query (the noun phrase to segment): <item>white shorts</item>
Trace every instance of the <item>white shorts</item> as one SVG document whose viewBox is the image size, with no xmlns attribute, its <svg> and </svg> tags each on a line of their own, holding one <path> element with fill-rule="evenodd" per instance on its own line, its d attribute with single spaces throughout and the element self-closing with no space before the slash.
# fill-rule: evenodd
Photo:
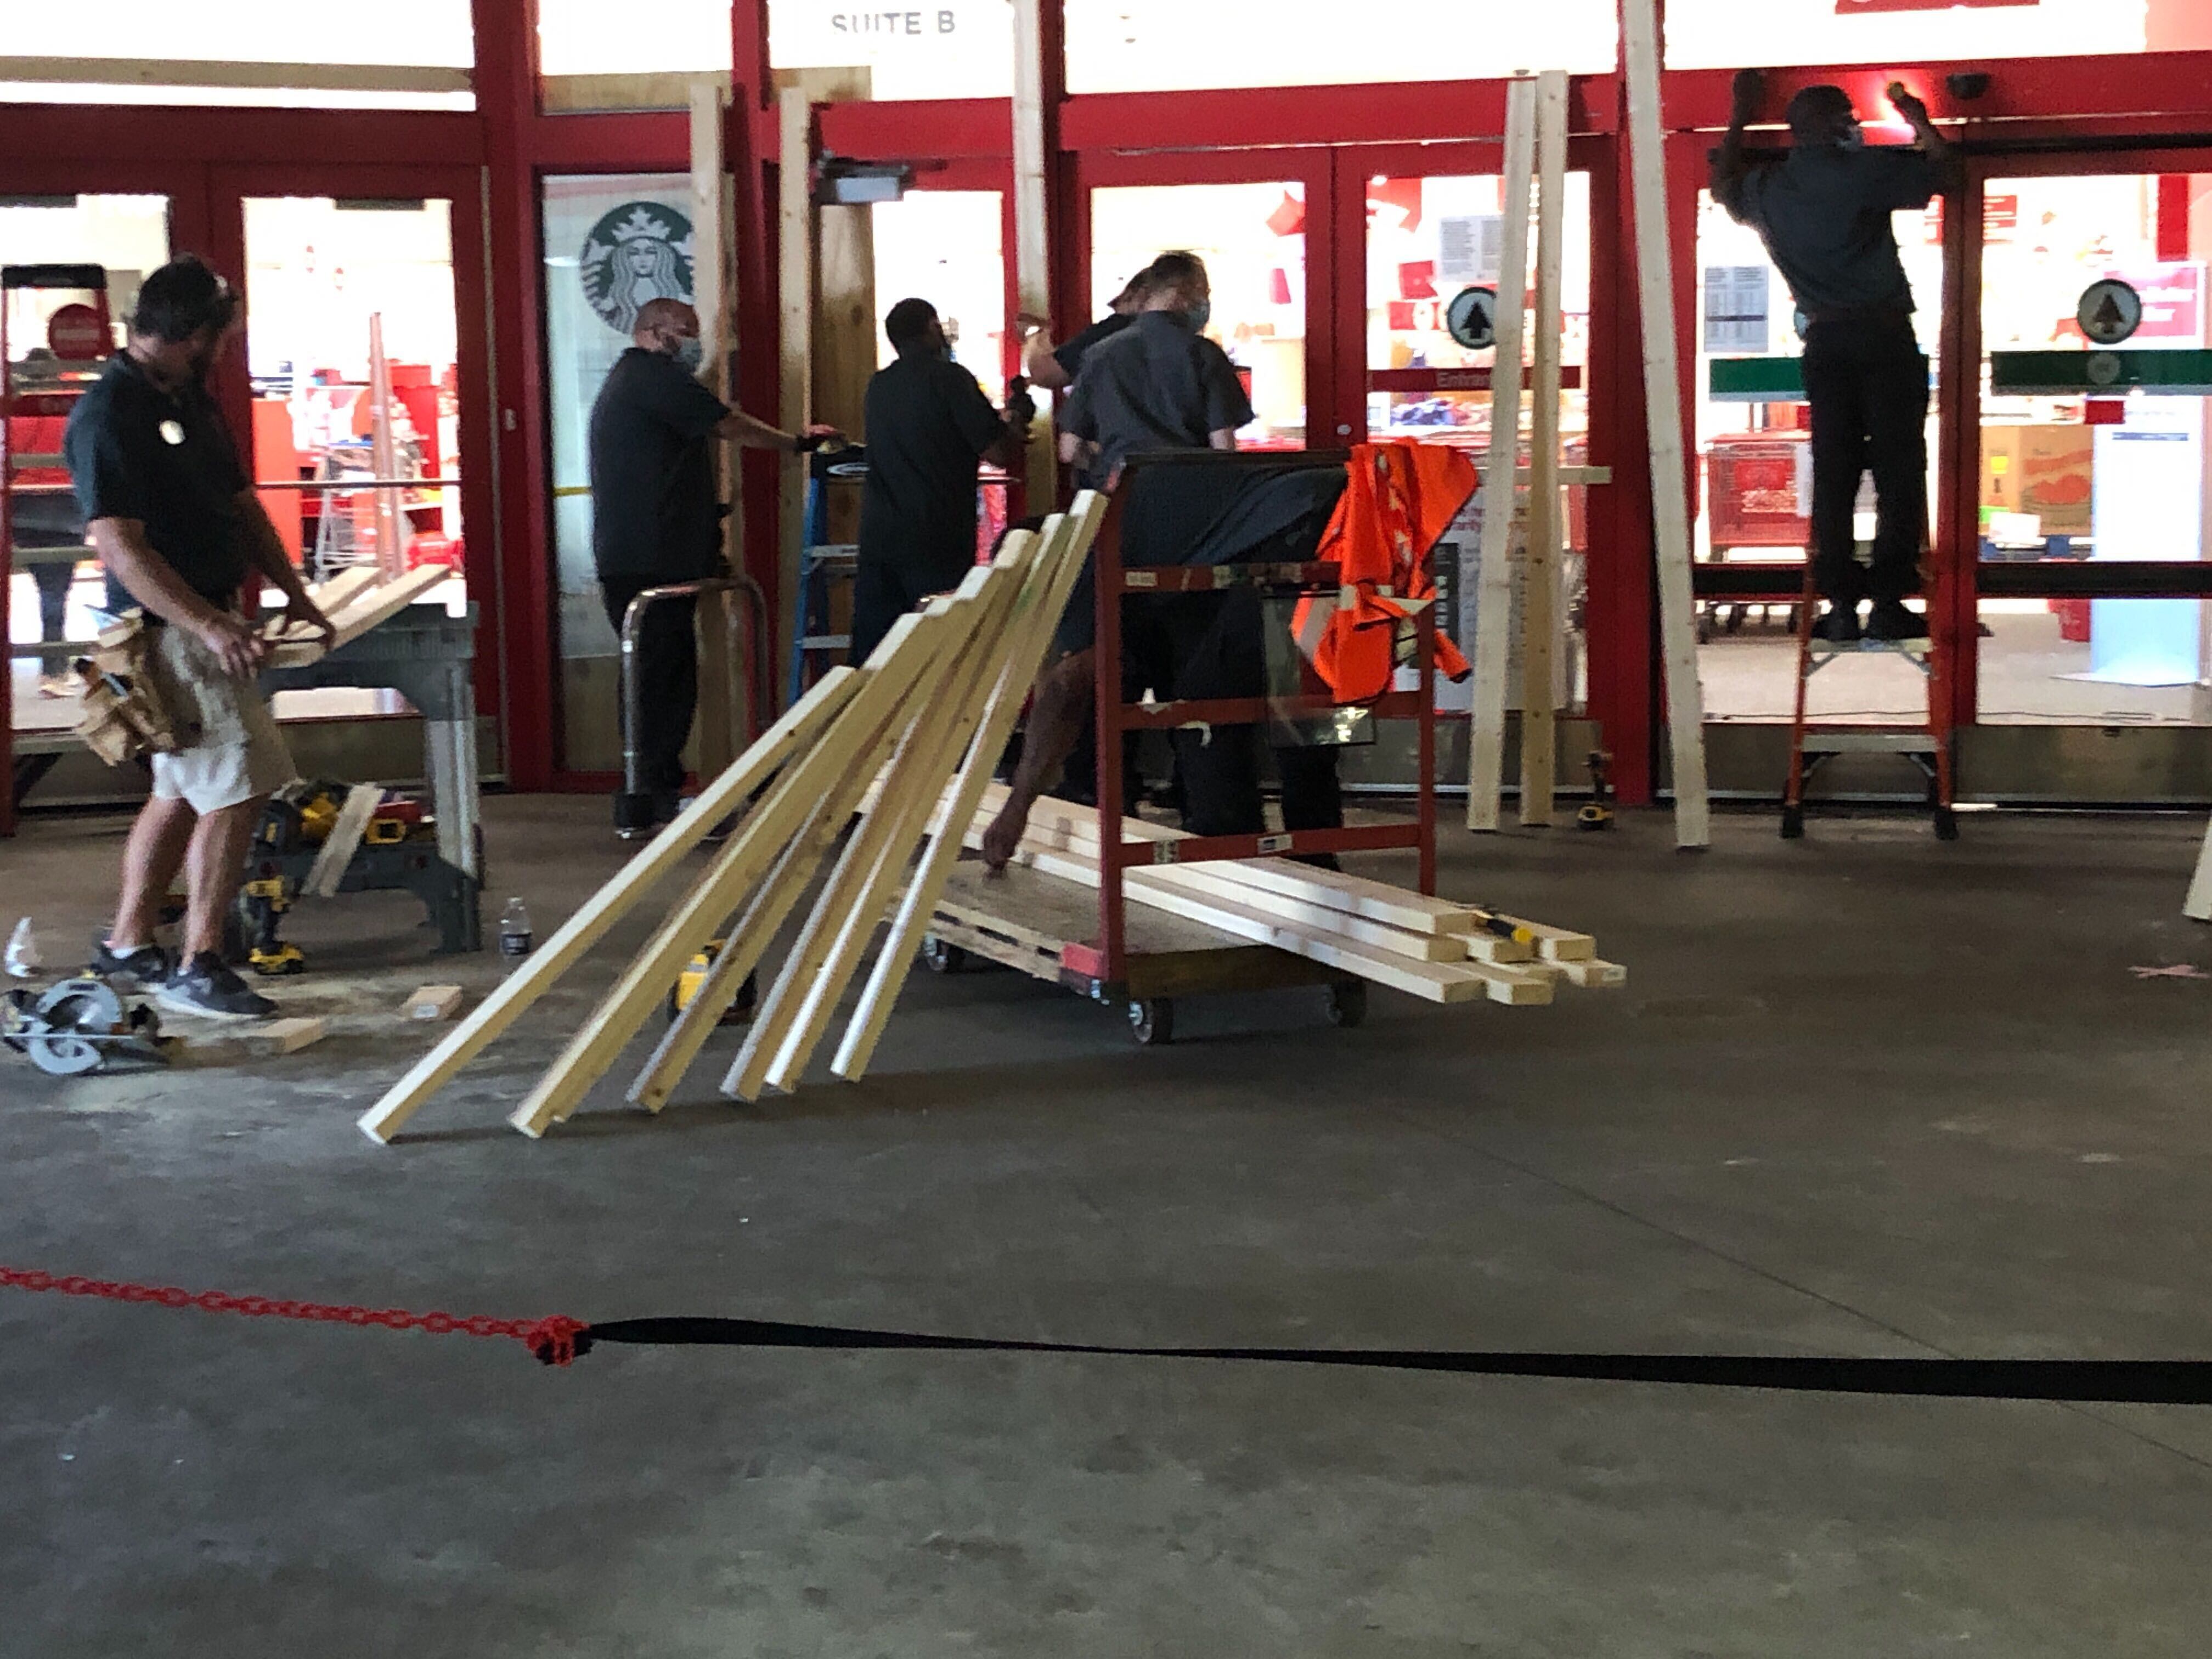
<svg viewBox="0 0 2212 1659">
<path fill-rule="evenodd" d="M 297 775 L 287 745 L 256 683 L 229 675 L 215 653 L 187 630 L 170 626 L 150 629 L 149 663 L 182 746 L 174 751 L 151 755 L 154 798 L 184 800 L 198 814 L 208 814 L 267 796 Z"/>
</svg>

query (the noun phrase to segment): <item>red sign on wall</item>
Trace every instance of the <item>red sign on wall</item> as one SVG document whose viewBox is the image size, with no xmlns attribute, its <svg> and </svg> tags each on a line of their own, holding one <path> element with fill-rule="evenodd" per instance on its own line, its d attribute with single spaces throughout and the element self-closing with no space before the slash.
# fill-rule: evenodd
<svg viewBox="0 0 2212 1659">
<path fill-rule="evenodd" d="M 112 342 L 97 311 L 92 306 L 74 302 L 59 307 L 48 319 L 47 344 L 57 358 L 71 362 L 95 361 L 112 349 Z"/>
</svg>

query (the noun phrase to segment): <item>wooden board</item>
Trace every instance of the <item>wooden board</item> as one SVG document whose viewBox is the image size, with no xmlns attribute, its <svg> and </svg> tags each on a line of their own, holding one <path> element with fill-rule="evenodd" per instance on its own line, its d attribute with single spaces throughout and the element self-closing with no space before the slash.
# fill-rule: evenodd
<svg viewBox="0 0 2212 1659">
<path fill-rule="evenodd" d="M 688 88 L 694 307 L 698 315 L 705 385 L 726 403 L 735 404 L 729 369 L 734 292 L 732 184 L 725 164 L 724 136 L 730 88 L 726 76 L 694 78 Z M 732 678 L 738 671 L 731 658 L 725 611 L 729 596 L 716 592 L 699 602 L 695 679 L 696 714 L 692 737 L 697 772 L 708 777 L 729 766 L 742 740 L 732 722 Z M 717 500 L 734 503 L 718 532 L 728 568 L 743 571 L 742 505 L 737 499 L 738 479 L 730 446 L 717 441 L 713 447 Z"/>
<path fill-rule="evenodd" d="M 945 646 L 947 600 L 935 603 L 923 615 L 902 617 L 860 673 L 865 683 L 806 754 L 795 759 L 733 832 L 712 865 L 629 966 L 508 1119 L 513 1127 L 534 1138 L 574 1110 L 663 1000 L 681 970 L 738 908 L 809 817 L 821 809 L 825 795 L 850 809 L 902 727 L 898 714 L 910 690 Z"/>
<path fill-rule="evenodd" d="M 1522 827 L 1549 827 L 1553 823 L 1556 764 L 1555 655 L 1564 501 L 1560 489 L 1561 278 L 1568 86 L 1564 73 L 1547 71 L 1537 79 L 1535 129 L 1537 271 L 1534 298 L 1530 480 L 1523 568 L 1520 818 Z"/>
<path fill-rule="evenodd" d="M 1044 319 L 1052 315 L 1049 165 L 1051 161 L 1050 111 L 1048 106 L 1042 6 L 1061 0 L 1012 0 L 1014 68 L 1011 141 L 1013 181 L 1014 269 L 1018 310 Z M 1025 479 L 1030 513 L 1049 511 L 1057 501 L 1058 477 L 1049 399 L 1041 399 L 1038 418 L 1032 422 L 1025 459 Z"/>
<path fill-rule="evenodd" d="M 265 666 L 275 669 L 305 665 L 348 643 L 396 615 L 453 574 L 445 566 L 425 566 L 358 592 L 335 613 L 325 612 L 336 635 L 326 647 L 317 635 L 298 635 L 281 638 L 270 650 Z"/>
<path fill-rule="evenodd" d="M 322 1040 L 326 1034 L 325 1020 L 316 1017 L 298 1017 L 276 1019 L 241 1032 L 241 1040 L 251 1053 L 265 1056 L 289 1054 Z"/>
<path fill-rule="evenodd" d="M 615 877 L 592 896 L 438 1045 L 396 1083 L 358 1121 L 369 1139 L 386 1144 L 435 1091 L 506 1030 L 647 893 L 674 871 L 717 823 L 743 805 L 802 745 L 809 744 L 865 682 L 860 672 L 842 666 L 830 671 Z"/>
<path fill-rule="evenodd" d="M 1522 340 L 1529 226 L 1529 198 L 1534 180 L 1536 88 L 1533 80 L 1517 79 L 1509 82 L 1503 180 L 1503 246 L 1492 387 L 1490 447 L 1483 476 L 1484 514 L 1480 547 L 1476 635 L 1471 652 L 1474 678 L 1470 713 L 1469 785 L 1466 823 L 1471 831 L 1492 831 L 1499 827 L 1510 629 L 1514 479 L 1517 466 L 1522 378 Z"/>
<path fill-rule="evenodd" d="M 1042 662 L 1059 618 L 1103 520 L 1107 500 L 1097 492 L 1079 492 L 1068 514 L 1048 519 L 1040 549 L 1018 602 L 1019 647 L 1011 651 L 970 751 L 938 814 L 937 822 L 831 1063 L 836 1075 L 850 1081 L 863 1076 L 977 809 Z"/>
<path fill-rule="evenodd" d="M 2185 899 L 2183 912 L 2185 915 L 2199 921 L 2212 921 L 2212 827 L 2209 827 L 2192 879 Z"/>
<path fill-rule="evenodd" d="M 1671 245 L 1668 225 L 1656 0 L 1622 0 L 1622 32 L 1630 131 L 1635 250 L 1641 317 L 1660 618 L 1678 848 L 1704 848 L 1711 843 L 1710 811 L 1695 623 Z"/>
<path fill-rule="evenodd" d="M 813 313 L 813 222 L 810 195 L 812 123 L 811 97 L 804 88 L 788 87 L 778 94 L 779 138 L 778 167 L 779 420 L 787 431 L 801 431 L 811 422 L 811 334 Z M 782 460 L 780 474 L 779 548 L 775 662 L 790 661 L 804 537 L 807 457 L 793 456 Z"/>
<path fill-rule="evenodd" d="M 410 994 L 403 1005 L 402 1012 L 405 1018 L 421 1020 L 441 1020 L 452 1018 L 458 1012 L 465 996 L 464 988 L 457 984 L 422 986 Z"/>
<path fill-rule="evenodd" d="M 311 586 L 307 590 L 310 597 L 327 617 L 367 590 L 381 581 L 380 574 L 374 565 L 356 565 L 343 570 L 328 580 Z"/>
<path fill-rule="evenodd" d="M 1595 957 L 1595 941 L 1589 935 L 1516 917 L 1505 916 L 1501 919 L 1530 933 L 1534 941 L 1538 955 L 1547 960 L 1565 961 L 1589 960 Z"/>
<path fill-rule="evenodd" d="M 301 892 L 328 899 L 337 897 L 345 872 L 384 795 L 380 784 L 367 783 L 352 786 L 301 888 Z"/>
</svg>

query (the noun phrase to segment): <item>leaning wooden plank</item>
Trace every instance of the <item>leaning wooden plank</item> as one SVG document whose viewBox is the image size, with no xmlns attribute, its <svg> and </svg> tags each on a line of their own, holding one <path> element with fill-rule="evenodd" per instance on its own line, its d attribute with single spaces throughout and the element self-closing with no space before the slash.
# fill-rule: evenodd
<svg viewBox="0 0 2212 1659">
<path fill-rule="evenodd" d="M 802 744 L 810 744 L 866 681 L 866 672 L 840 667 L 829 672 L 613 878 L 592 896 L 437 1046 L 395 1084 L 358 1122 L 370 1139 L 386 1143 L 441 1086 L 501 1034 L 650 890 L 672 872 L 719 822 L 739 808 Z"/>
<path fill-rule="evenodd" d="M 1502 920 L 1527 931 L 1534 941 L 1539 955 L 1545 959 L 1561 961 L 1578 961 L 1593 959 L 1596 954 L 1593 936 L 1516 917 L 1502 916 Z"/>
<path fill-rule="evenodd" d="M 281 641 L 270 653 L 267 665 L 273 668 L 304 665 L 346 644 L 407 608 L 422 596 L 452 575 L 443 566 L 426 566 L 363 592 L 326 618 L 334 629 L 334 636 L 325 647 L 319 635 L 293 636 Z"/>
<path fill-rule="evenodd" d="M 1192 891 L 1139 888 L 1133 884 L 1126 890 L 1131 899 L 1256 943 L 1272 945 L 1360 977 L 1436 1002 L 1453 1003 L 1485 999 L 1507 1000 L 1495 975 L 1511 972 L 1468 962 L 1453 964 L 1422 963 L 1364 947 L 1344 937 L 1288 922 L 1248 906 Z M 1069 851 L 1055 851 L 1025 841 L 1016 859 L 1047 874 L 1094 886 L 1099 882 L 1096 856 Z M 1513 997 L 1526 997 L 1526 987 L 1510 987 Z"/>
<path fill-rule="evenodd" d="M 1556 764 L 1555 655 L 1563 499 L 1559 480 L 1562 334 L 1561 282 L 1568 78 L 1561 72 L 1547 71 L 1538 76 L 1536 99 L 1537 256 L 1531 419 L 1531 464 L 1522 588 L 1520 822 L 1523 827 L 1547 827 L 1553 823 Z"/>
<path fill-rule="evenodd" d="M 864 904 L 896 836 L 912 821 L 904 804 L 915 793 L 933 799 L 951 769 L 950 758 L 939 763 L 945 746 L 947 714 L 971 670 L 974 652 L 995 641 L 1000 597 L 1015 585 L 996 568 L 971 570 L 958 595 L 955 641 L 939 655 L 912 693 L 890 759 L 883 771 L 884 803 L 861 820 L 844 845 L 771 986 L 764 995 L 722 1085 L 723 1092 L 745 1101 L 756 1099 L 781 1046 L 805 1017 L 807 999 L 827 966 L 830 951 L 848 914 Z M 878 892 L 867 913 L 872 921 L 880 917 L 886 894 Z M 852 790 L 854 807 L 867 789 L 861 785 Z M 911 845 L 910 836 L 898 849 L 900 866 Z"/>
<path fill-rule="evenodd" d="M 1186 866 L 1164 866 L 1126 872 L 1125 884 L 1132 887 L 1195 892 L 1231 901 L 1299 925 L 1318 928 L 1388 953 L 1420 961 L 1452 962 L 1466 960 L 1469 954 L 1464 937 L 1414 932 L 1258 885 L 1243 884 L 1212 873 L 1211 864 Z"/>
<path fill-rule="evenodd" d="M 1068 514 L 1048 518 L 1018 604 L 1019 648 L 1011 652 L 969 754 L 938 816 L 938 824 L 908 887 L 833 1060 L 835 1075 L 853 1081 L 864 1075 L 988 787 L 997 757 L 1003 750 L 1047 653 L 1062 611 L 1091 552 L 1107 507 L 1103 495 L 1079 492 Z"/>
<path fill-rule="evenodd" d="M 1529 198 L 1534 180 L 1536 87 L 1529 79 L 1509 82 L 1503 179 L 1503 239 L 1490 411 L 1490 445 L 1482 476 L 1483 518 L 1477 575 L 1478 605 L 1472 657 L 1474 674 L 1470 718 L 1469 790 L 1466 821 L 1469 830 L 1489 831 L 1498 829 L 1510 642 L 1511 550 L 1523 371 L 1522 343 L 1528 248 Z"/>
<path fill-rule="evenodd" d="M 944 646 L 947 601 L 937 601 L 921 617 L 902 617 L 870 659 L 866 683 L 808 753 L 795 761 L 732 835 L 717 860 L 670 915 L 509 1117 L 511 1126 L 534 1138 L 574 1110 L 664 999 L 680 970 L 738 908 L 824 797 L 842 797 L 848 812 L 904 723 L 900 712 L 909 690 Z"/>
<path fill-rule="evenodd" d="M 380 572 L 373 564 L 352 566 L 330 580 L 308 588 L 309 596 L 328 618 L 359 595 L 379 584 L 381 580 Z"/>
<path fill-rule="evenodd" d="M 2212 921 L 2212 828 L 2209 826 L 2194 874 L 2185 899 L 2183 912 L 2185 916 L 2201 921 Z"/>
<path fill-rule="evenodd" d="M 1631 145 L 1634 239 L 1643 343 L 1659 610 L 1678 848 L 1704 848 L 1711 842 L 1710 811 L 1695 623 L 1671 243 L 1669 228 L 1656 0 L 1623 0 L 1622 30 Z"/>
<path fill-rule="evenodd" d="M 992 591 L 980 604 L 975 629 L 947 674 L 942 697 L 930 720 L 919 726 L 914 750 L 890 775 L 885 788 L 894 805 L 878 811 L 846 848 L 854 879 L 842 863 L 805 933 L 793 949 L 777 986 L 793 981 L 800 998 L 789 1020 L 773 1027 L 759 1021 L 761 1042 L 756 1056 L 743 1056 L 725 1079 L 725 1092 L 755 1099 L 763 1084 L 788 1092 L 797 1087 L 926 833 L 943 789 L 960 765 L 1018 638 L 1014 602 L 1036 550 L 1033 535 L 1010 539 L 994 566 Z"/>
</svg>

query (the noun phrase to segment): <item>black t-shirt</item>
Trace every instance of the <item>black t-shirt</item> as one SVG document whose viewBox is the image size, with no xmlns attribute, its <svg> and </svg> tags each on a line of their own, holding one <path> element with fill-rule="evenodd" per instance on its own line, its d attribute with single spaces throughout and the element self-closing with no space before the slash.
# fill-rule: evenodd
<svg viewBox="0 0 2212 1659">
<path fill-rule="evenodd" d="M 1091 350 L 1061 414 L 1061 429 L 1101 447 L 1093 473 L 1109 479 L 1128 455 L 1144 450 L 1206 448 L 1213 431 L 1241 428 L 1253 420 L 1253 411 L 1233 366 L 1219 346 L 1192 329 L 1182 315 L 1158 311 L 1140 313 L 1129 326 Z"/>
<path fill-rule="evenodd" d="M 215 400 L 197 381 L 173 394 L 158 387 L 127 353 L 116 354 L 98 381 L 78 401 L 69 420 L 63 448 L 78 502 L 87 523 L 103 518 L 140 520 L 149 545 L 195 593 L 214 604 L 227 605 L 244 584 L 252 565 L 236 498 L 249 484 Z"/>
<path fill-rule="evenodd" d="M 1110 314 L 1090 325 L 1054 350 L 1054 356 L 1072 384 L 1079 378 L 1084 361 L 1093 348 L 1127 328 L 1134 319 L 1133 315 Z"/>
<path fill-rule="evenodd" d="M 1737 185 L 1719 191 L 1721 204 L 1737 220 L 1759 230 L 1799 306 L 1809 312 L 1887 307 L 1912 307 L 1912 297 L 1894 236 L 1891 216 L 1894 210 L 1925 208 L 1942 182 L 1934 158 L 1918 149 L 1889 146 L 1850 150 L 1833 145 L 1798 145 L 1784 160 L 1752 166 Z"/>
<path fill-rule="evenodd" d="M 633 346 L 617 357 L 594 404 L 589 426 L 589 464 L 593 497 L 592 547 L 596 568 L 604 575 L 648 576 L 674 581 L 703 578 L 719 568 L 722 548 L 713 434 L 730 409 L 673 359 Z"/>
<path fill-rule="evenodd" d="M 867 476 L 864 489 L 859 546 L 862 559 L 882 559 L 924 574 L 951 574 L 975 560 L 977 467 L 981 456 L 1004 435 L 1007 428 L 970 372 L 943 356 L 917 354 L 902 356 L 870 379 L 865 401 Z"/>
</svg>

